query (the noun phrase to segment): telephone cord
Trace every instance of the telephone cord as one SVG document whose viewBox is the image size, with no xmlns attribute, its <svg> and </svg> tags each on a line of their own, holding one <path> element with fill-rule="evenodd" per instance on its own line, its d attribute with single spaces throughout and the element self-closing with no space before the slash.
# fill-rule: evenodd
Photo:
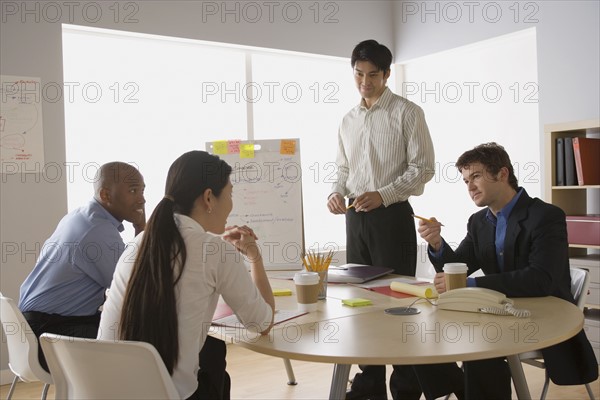
<svg viewBox="0 0 600 400">
<path fill-rule="evenodd" d="M 531 311 L 524 309 L 518 309 L 514 308 L 513 304 L 509 302 L 504 304 L 504 309 L 493 307 L 483 307 L 479 310 L 484 313 L 489 313 L 497 315 L 512 315 L 518 318 L 526 318 L 531 316 Z"/>
</svg>

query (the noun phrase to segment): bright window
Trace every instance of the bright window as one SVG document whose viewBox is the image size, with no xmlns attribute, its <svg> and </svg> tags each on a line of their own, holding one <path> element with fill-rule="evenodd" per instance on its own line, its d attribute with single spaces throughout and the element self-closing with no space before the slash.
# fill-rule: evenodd
<svg viewBox="0 0 600 400">
<path fill-rule="evenodd" d="M 68 185 L 68 201 L 70 211 L 91 199 L 93 177 L 99 165 L 114 160 L 130 162 L 138 166 L 146 181 L 147 215 L 163 196 L 167 169 L 177 156 L 192 149 L 204 149 L 205 142 L 214 140 L 300 138 L 303 176 L 303 198 L 305 241 L 308 248 L 322 247 L 332 242 L 345 247 L 345 224 L 343 216 L 332 216 L 327 209 L 326 202 L 336 170 L 334 165 L 337 148 L 337 128 L 344 114 L 358 102 L 359 96 L 354 86 L 349 59 L 278 51 L 96 29 L 65 26 L 63 32 L 64 78 L 66 87 L 73 89 L 71 98 L 65 97 L 66 131 L 66 157 L 71 169 Z M 132 228 L 125 232 L 126 240 L 133 236 Z"/>
<path fill-rule="evenodd" d="M 535 29 L 532 28 L 409 61 L 403 64 L 403 81 L 399 82 L 398 91 L 423 108 L 435 149 L 436 157 L 436 175 L 425 187 L 424 195 L 410 199 L 416 214 L 428 217 L 435 216 L 445 224 L 442 233 L 447 242 L 454 246 L 458 245 L 466 233 L 466 223 L 470 215 L 478 210 L 468 195 L 462 176 L 454 166 L 455 161 L 464 152 L 482 143 L 494 141 L 504 146 L 510 157 L 520 186 L 524 187 L 530 196 L 539 197 L 541 192 L 540 137 L 538 106 L 537 52 Z M 420 244 L 419 262 L 417 268 L 417 276 L 431 276 L 434 271 L 428 260 L 425 241 L 418 237 Z"/>
<path fill-rule="evenodd" d="M 252 57 L 253 81 L 259 83 L 275 81 L 277 85 L 273 91 L 275 101 L 271 102 L 265 95 L 254 104 L 254 113 L 255 139 L 266 139 L 292 137 L 299 137 L 301 141 L 301 154 L 303 174 L 302 186 L 303 192 L 305 239 L 307 248 L 325 247 L 327 243 L 334 242 L 341 246 L 345 246 L 345 222 L 343 216 L 330 214 L 325 205 L 337 170 L 335 163 L 337 148 L 337 136 L 338 126 L 344 114 L 357 103 L 358 94 L 352 83 L 351 69 L 348 60 L 330 59 L 322 57 L 309 57 L 297 55 L 259 54 Z"/>
</svg>

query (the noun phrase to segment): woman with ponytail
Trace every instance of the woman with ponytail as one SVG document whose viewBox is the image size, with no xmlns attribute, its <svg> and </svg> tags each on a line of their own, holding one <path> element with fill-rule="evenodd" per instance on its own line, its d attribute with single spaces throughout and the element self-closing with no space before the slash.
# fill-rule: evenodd
<svg viewBox="0 0 600 400">
<path fill-rule="evenodd" d="M 207 336 L 220 294 L 247 327 L 266 335 L 272 327 L 274 308 L 274 297 L 266 275 L 254 232 L 247 226 L 225 227 L 227 218 L 232 209 L 232 185 L 229 178 L 232 167 L 217 157 L 202 151 L 191 151 L 180 156 L 171 166 L 168 173 L 164 198 L 159 202 L 147 223 L 145 231 L 125 251 L 118 262 L 111 287 L 102 313 L 98 338 L 106 340 L 131 340 L 148 342 L 156 348 L 170 373 L 182 399 L 229 398 L 229 384 L 224 362 L 225 346 L 223 342 Z M 248 275 L 243 257 L 249 259 L 251 270 Z"/>
</svg>

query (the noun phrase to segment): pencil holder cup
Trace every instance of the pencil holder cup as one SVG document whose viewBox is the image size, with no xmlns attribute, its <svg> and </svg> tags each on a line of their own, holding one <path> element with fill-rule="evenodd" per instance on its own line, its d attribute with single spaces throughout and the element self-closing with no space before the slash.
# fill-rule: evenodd
<svg viewBox="0 0 600 400">
<path fill-rule="evenodd" d="M 329 271 L 325 270 L 324 271 L 320 271 L 318 272 L 319 276 L 319 289 L 318 298 L 319 300 L 324 299 L 327 297 L 327 284 L 328 272 Z"/>
</svg>

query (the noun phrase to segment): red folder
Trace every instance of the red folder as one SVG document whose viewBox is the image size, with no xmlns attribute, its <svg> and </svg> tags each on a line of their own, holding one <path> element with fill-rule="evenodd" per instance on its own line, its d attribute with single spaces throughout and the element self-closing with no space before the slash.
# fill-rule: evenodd
<svg viewBox="0 0 600 400">
<path fill-rule="evenodd" d="M 410 294 L 399 292 L 393 291 L 390 287 L 390 285 L 385 286 L 375 287 L 370 287 L 369 290 L 382 294 L 397 298 L 403 298 L 416 297 L 412 294 Z M 430 285 L 431 283 L 432 282 L 424 281 L 420 281 L 413 283 L 416 285 Z"/>
<path fill-rule="evenodd" d="M 600 139 L 591 138 L 573 137 L 573 147 L 578 183 L 580 186 L 587 185 L 596 185 L 600 184 Z"/>
</svg>

